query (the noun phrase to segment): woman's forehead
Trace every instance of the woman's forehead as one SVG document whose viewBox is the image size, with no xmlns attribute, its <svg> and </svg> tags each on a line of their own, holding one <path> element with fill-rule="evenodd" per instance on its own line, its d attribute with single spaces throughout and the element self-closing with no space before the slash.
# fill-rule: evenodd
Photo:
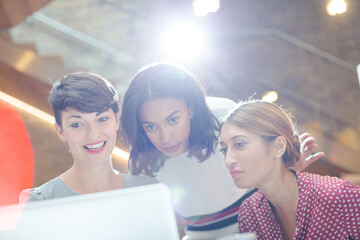
<svg viewBox="0 0 360 240">
<path fill-rule="evenodd" d="M 182 112 L 187 111 L 187 107 L 186 103 L 182 100 L 181 100 L 174 98 L 154 98 L 156 99 L 151 99 L 146 101 L 141 105 L 139 113 L 141 120 L 150 121 L 153 119 L 163 119 L 163 120 L 168 117 L 175 112 Z"/>
</svg>

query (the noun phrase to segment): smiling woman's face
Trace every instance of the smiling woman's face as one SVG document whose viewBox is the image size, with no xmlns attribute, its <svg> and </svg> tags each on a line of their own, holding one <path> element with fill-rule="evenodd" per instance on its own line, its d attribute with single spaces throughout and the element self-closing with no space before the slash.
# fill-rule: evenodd
<svg viewBox="0 0 360 240">
<path fill-rule="evenodd" d="M 276 161 L 272 148 L 271 143 L 267 143 L 258 135 L 236 126 L 225 122 L 221 129 L 220 146 L 225 158 L 225 164 L 229 171 L 236 185 L 240 188 L 258 187 L 264 185 L 272 178 L 272 174 L 277 166 L 282 161 Z"/>
<path fill-rule="evenodd" d="M 190 131 L 190 121 L 193 116 L 193 111 L 189 109 L 184 101 L 174 98 L 156 98 L 144 102 L 141 106 L 139 114 L 145 133 L 154 146 L 165 155 L 169 157 L 176 157 L 188 150 L 188 146 Z"/>
<path fill-rule="evenodd" d="M 116 143 L 117 133 L 119 126 L 118 114 L 115 114 L 111 108 L 101 113 L 83 113 L 70 108 L 61 112 L 62 123 L 61 127 L 56 124 L 55 125 L 58 135 L 62 141 L 67 142 L 68 145 L 76 161 L 87 162 L 89 163 L 94 162 L 99 162 L 107 160 L 111 154 Z"/>
</svg>

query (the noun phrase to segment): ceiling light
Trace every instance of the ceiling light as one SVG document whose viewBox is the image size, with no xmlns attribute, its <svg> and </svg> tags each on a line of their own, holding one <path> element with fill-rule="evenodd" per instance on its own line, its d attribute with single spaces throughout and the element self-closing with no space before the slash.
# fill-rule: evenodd
<svg viewBox="0 0 360 240">
<path fill-rule="evenodd" d="M 336 16 L 334 15 L 345 13 L 347 9 L 347 2 L 344 0 L 331 0 L 328 4 L 326 10 L 327 8 L 327 13 L 332 16 Z"/>
<path fill-rule="evenodd" d="M 193 3 L 193 10 L 195 14 L 196 15 L 201 17 L 206 15 L 211 12 L 216 12 L 220 7 L 220 0 L 194 0 Z"/>
<path fill-rule="evenodd" d="M 190 23 L 181 23 L 170 26 L 164 35 L 163 42 L 163 46 L 165 51 L 167 55 L 176 60 L 192 60 L 200 56 L 203 51 L 204 44 L 203 39 L 202 33 L 200 29 L 195 26 L 197 25 Z"/>
<path fill-rule="evenodd" d="M 273 102 L 277 101 L 278 97 L 278 93 L 275 91 L 269 91 L 265 93 L 264 93 L 262 97 L 262 100 L 269 102 Z"/>
</svg>

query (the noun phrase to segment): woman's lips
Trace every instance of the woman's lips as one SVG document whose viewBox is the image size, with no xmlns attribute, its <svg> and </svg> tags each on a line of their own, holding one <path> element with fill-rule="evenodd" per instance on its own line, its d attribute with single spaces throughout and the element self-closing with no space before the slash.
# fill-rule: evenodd
<svg viewBox="0 0 360 240">
<path fill-rule="evenodd" d="M 243 172 L 242 170 L 231 170 L 230 173 L 233 179 L 234 177 L 235 179 L 235 177 Z"/>
<path fill-rule="evenodd" d="M 92 144 L 88 144 L 84 146 L 84 148 L 88 153 L 93 154 L 98 154 L 100 153 L 105 149 L 106 141 L 101 141 L 103 142 L 100 142 Z"/>
<path fill-rule="evenodd" d="M 181 144 L 180 142 L 179 144 L 169 147 L 165 147 L 161 148 L 164 152 L 170 153 L 175 152 L 180 148 Z"/>
</svg>

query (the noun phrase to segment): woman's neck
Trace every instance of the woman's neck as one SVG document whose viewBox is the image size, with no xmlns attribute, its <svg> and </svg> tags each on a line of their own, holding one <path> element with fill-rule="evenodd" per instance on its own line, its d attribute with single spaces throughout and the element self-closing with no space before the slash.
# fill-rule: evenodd
<svg viewBox="0 0 360 240">
<path fill-rule="evenodd" d="M 282 170 L 280 174 L 273 178 L 273 181 L 269 182 L 266 186 L 259 186 L 259 188 L 266 196 L 271 204 L 272 210 L 282 230 L 285 239 L 291 239 L 295 232 L 296 226 L 296 214 L 299 196 L 299 191 L 296 176 L 294 173 L 287 169 Z"/>
<path fill-rule="evenodd" d="M 67 171 L 61 175 L 60 174 L 60 179 L 71 189 L 76 192 L 80 194 L 99 192 L 103 191 L 119 189 L 123 187 L 123 176 L 117 171 L 112 168 L 111 160 L 104 164 L 82 164 L 75 161 L 72 167 Z"/>
</svg>

